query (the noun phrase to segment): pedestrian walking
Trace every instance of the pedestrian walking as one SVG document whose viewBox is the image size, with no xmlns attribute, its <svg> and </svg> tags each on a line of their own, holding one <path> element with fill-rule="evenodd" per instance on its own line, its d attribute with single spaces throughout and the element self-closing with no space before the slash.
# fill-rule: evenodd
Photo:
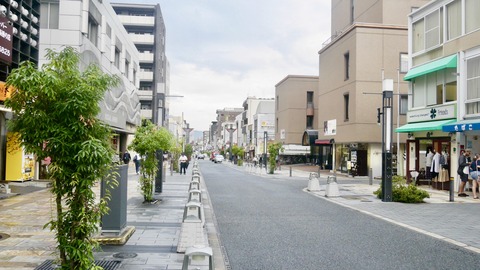
<svg viewBox="0 0 480 270">
<path fill-rule="evenodd" d="M 460 177 L 461 182 L 459 187 L 458 196 L 461 197 L 465 197 L 469 196 L 464 192 L 465 186 L 468 181 L 468 167 L 470 164 L 470 150 L 467 149 L 467 150 L 462 151 L 464 152 L 460 154 L 458 161 L 458 166 L 457 173 Z M 464 172 L 465 168 L 467 168 L 467 172 Z"/>
<path fill-rule="evenodd" d="M 133 161 L 135 165 L 136 174 L 138 175 L 140 171 L 140 167 L 141 159 L 140 155 L 137 153 L 136 153 L 133 158 Z"/>
<path fill-rule="evenodd" d="M 122 159 L 124 162 L 124 164 L 129 164 L 130 160 L 131 160 L 131 156 L 129 152 L 128 151 L 127 149 L 124 154 Z"/>
</svg>

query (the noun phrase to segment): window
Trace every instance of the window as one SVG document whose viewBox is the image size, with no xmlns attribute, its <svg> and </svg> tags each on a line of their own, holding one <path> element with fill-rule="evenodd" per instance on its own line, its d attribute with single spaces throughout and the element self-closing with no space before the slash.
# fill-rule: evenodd
<svg viewBox="0 0 480 270">
<path fill-rule="evenodd" d="M 306 116 L 306 128 L 309 129 L 313 129 L 313 116 Z"/>
<path fill-rule="evenodd" d="M 465 28 L 466 33 L 467 33 L 471 32 L 480 28 L 480 16 L 478 16 L 478 12 L 480 9 L 480 1 L 476 0 L 465 0 L 465 24 L 466 30 Z"/>
<path fill-rule="evenodd" d="M 425 24 L 423 19 L 421 19 L 412 24 L 412 35 L 413 43 L 412 45 L 413 49 L 413 53 L 416 53 L 424 50 L 424 46 L 425 32 L 424 26 Z"/>
<path fill-rule="evenodd" d="M 348 121 L 349 119 L 349 94 L 347 93 L 348 94 L 344 94 L 344 121 Z"/>
<path fill-rule="evenodd" d="M 434 12 L 433 12 L 425 17 L 425 49 L 427 50 L 434 47 L 438 46 L 440 43 L 440 17 L 439 15 L 440 11 L 438 10 Z"/>
<path fill-rule="evenodd" d="M 467 59 L 467 90 L 466 111 L 467 114 L 480 114 L 480 55 L 473 58 Z"/>
<path fill-rule="evenodd" d="M 49 29 L 58 29 L 59 27 L 59 3 L 50 3 L 46 2 L 48 3 L 41 3 L 41 7 L 40 14 L 41 12 L 40 21 L 40 28 Z"/>
<path fill-rule="evenodd" d="M 407 73 L 408 71 L 408 54 L 406 53 L 400 53 L 400 60 L 399 69 L 400 73 Z"/>
<path fill-rule="evenodd" d="M 349 78 L 349 52 L 348 52 L 344 54 L 344 64 L 345 66 L 344 65 L 345 78 L 343 79 L 348 80 Z"/>
<path fill-rule="evenodd" d="M 408 110 L 408 95 L 400 95 L 399 114 L 402 115 L 406 115 Z"/>
<path fill-rule="evenodd" d="M 118 68 L 120 68 L 120 51 L 116 46 L 115 48 L 114 63 L 114 65 Z"/>
<path fill-rule="evenodd" d="M 277 94 L 276 103 L 276 108 L 278 112 L 279 109 L 279 97 Z"/>
<path fill-rule="evenodd" d="M 90 16 L 89 15 L 88 22 L 88 39 L 91 41 L 93 45 L 97 46 L 98 42 L 98 30 L 99 26 L 97 22 Z"/>
<path fill-rule="evenodd" d="M 353 24 L 354 23 L 355 9 L 355 0 L 351 0 L 350 3 L 350 24 Z"/>
<path fill-rule="evenodd" d="M 279 133 L 279 121 L 277 117 L 276 120 L 276 133 Z"/>
<path fill-rule="evenodd" d="M 151 101 L 141 101 L 141 110 L 151 110 Z"/>
<path fill-rule="evenodd" d="M 313 103 L 313 92 L 311 91 L 307 91 L 307 103 Z"/>
<path fill-rule="evenodd" d="M 443 104 L 457 100 L 456 71 L 455 69 L 449 68 L 450 69 L 445 69 L 415 78 L 412 85 L 413 95 L 413 101 L 412 105 L 414 108 Z"/>
<path fill-rule="evenodd" d="M 450 40 L 457 37 L 461 35 L 462 31 L 462 19 L 461 0 L 456 0 L 446 6 L 447 14 L 447 40 Z"/>
<path fill-rule="evenodd" d="M 127 78 L 128 80 L 129 78 L 129 72 L 130 64 L 128 60 L 125 60 L 125 68 L 124 73 Z"/>
<path fill-rule="evenodd" d="M 112 30 L 109 24 L 106 24 L 106 33 L 109 38 L 111 38 Z"/>
</svg>

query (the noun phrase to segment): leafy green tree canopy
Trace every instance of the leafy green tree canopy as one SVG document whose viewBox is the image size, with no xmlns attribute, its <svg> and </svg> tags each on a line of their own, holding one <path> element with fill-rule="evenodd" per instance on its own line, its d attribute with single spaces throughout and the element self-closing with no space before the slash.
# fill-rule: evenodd
<svg viewBox="0 0 480 270">
<path fill-rule="evenodd" d="M 46 58 L 50 61 L 38 70 L 32 62 L 23 62 L 19 68 L 12 71 L 7 80 L 7 85 L 16 89 L 6 101 L 5 105 L 13 110 L 14 118 L 9 123 L 9 131 L 19 135 L 21 144 L 27 152 L 33 153 L 40 159 L 50 157 L 52 162 L 50 168 L 53 185 L 52 191 L 55 196 L 57 214 L 49 224 L 51 229 L 56 231 L 57 246 L 62 269 L 95 269 L 93 262 L 93 251 L 97 244 L 91 238 L 96 231 L 101 215 L 108 211 L 103 198 L 97 203 L 92 188 L 95 182 L 105 176 L 111 167 L 113 150 L 110 144 L 111 130 L 96 118 L 100 111 L 99 103 L 103 98 L 106 90 L 118 83 L 118 78 L 105 74 L 95 65 L 89 65 L 82 73 L 79 69 L 79 55 L 73 48 L 69 47 L 60 52 L 47 49 Z"/>
<path fill-rule="evenodd" d="M 135 138 L 128 148 L 133 150 L 142 156 L 141 172 L 140 181 L 142 193 L 143 193 L 145 202 L 153 202 L 153 185 L 158 169 L 158 160 L 155 153 L 159 150 L 170 151 L 174 145 L 174 140 L 172 134 L 167 129 L 156 127 L 153 123 L 146 121 L 144 125 L 138 128 L 135 134 Z"/>
</svg>

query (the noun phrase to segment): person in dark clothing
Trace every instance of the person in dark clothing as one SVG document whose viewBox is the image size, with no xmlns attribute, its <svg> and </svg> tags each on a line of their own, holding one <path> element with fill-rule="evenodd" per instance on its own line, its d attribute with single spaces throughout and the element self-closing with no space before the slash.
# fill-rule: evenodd
<svg viewBox="0 0 480 270">
<path fill-rule="evenodd" d="M 123 156 L 124 165 L 125 164 L 129 164 L 129 163 L 131 159 L 130 153 L 127 151 L 126 150 Z"/>
</svg>

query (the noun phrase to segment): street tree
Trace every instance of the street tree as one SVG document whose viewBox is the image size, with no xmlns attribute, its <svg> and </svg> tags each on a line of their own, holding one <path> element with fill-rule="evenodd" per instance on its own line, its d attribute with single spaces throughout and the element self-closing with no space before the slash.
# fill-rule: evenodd
<svg viewBox="0 0 480 270">
<path fill-rule="evenodd" d="M 134 139 L 128 148 L 142 156 L 142 163 L 140 169 L 140 184 L 142 193 L 144 197 L 144 202 L 153 202 L 153 188 L 155 179 L 158 169 L 158 161 L 156 154 L 158 150 L 169 151 L 174 147 L 174 140 L 172 134 L 166 129 L 162 127 L 158 127 L 149 121 L 144 121 L 143 125 L 137 129 Z"/>
<path fill-rule="evenodd" d="M 276 159 L 279 154 L 279 153 L 283 146 L 281 142 L 273 143 L 273 142 L 268 144 L 268 151 L 269 155 L 268 159 L 269 167 L 269 174 L 273 174 L 276 167 Z"/>
<path fill-rule="evenodd" d="M 111 169 L 114 152 L 110 143 L 111 129 L 100 121 L 97 116 L 100 112 L 99 102 L 103 99 L 105 91 L 118 83 L 118 78 L 103 73 L 98 66 L 92 64 L 80 71 L 79 66 L 79 56 L 75 49 L 68 47 L 59 52 L 47 49 L 46 58 L 50 61 L 38 69 L 32 62 L 24 62 L 8 76 L 6 84 L 14 89 L 10 98 L 6 100 L 5 105 L 13 110 L 14 116 L 9 123 L 9 132 L 17 135 L 26 152 L 33 153 L 40 160 L 50 156 L 51 162 L 49 168 L 53 186 L 51 190 L 56 204 L 56 214 L 46 226 L 55 232 L 61 269 L 102 269 L 94 265 L 93 250 L 99 245 L 92 237 L 98 230 L 97 226 L 102 215 L 109 211 L 104 197 L 98 204 L 93 188 L 94 184 L 106 176 Z"/>
</svg>

